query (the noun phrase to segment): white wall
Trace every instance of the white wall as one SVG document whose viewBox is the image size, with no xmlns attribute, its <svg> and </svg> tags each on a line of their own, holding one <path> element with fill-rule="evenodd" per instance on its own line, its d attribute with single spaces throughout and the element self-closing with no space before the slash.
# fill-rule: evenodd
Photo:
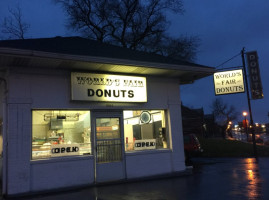
<svg viewBox="0 0 269 200">
<path fill-rule="evenodd" d="M 146 151 L 131 153 L 126 153 L 126 172 L 127 178 L 137 178 L 153 176 L 163 174 L 167 174 L 172 172 L 171 157 L 172 151 L 170 150 L 161 150 L 151 151 L 149 149 L 147 153 Z"/>
<path fill-rule="evenodd" d="M 47 161 L 35 161 L 31 162 L 31 179 L 32 179 L 30 187 L 31 191 L 35 191 L 50 190 L 57 188 L 61 188 L 78 186 L 89 185 L 94 183 L 94 168 L 94 161 L 93 157 L 85 156 L 87 157 L 77 159 L 73 158 L 65 158 L 61 160 Z"/>
<path fill-rule="evenodd" d="M 144 109 L 142 108 L 151 109 L 167 109 L 170 103 L 175 102 L 180 103 L 179 94 L 179 81 L 175 79 L 169 79 L 161 77 L 159 78 L 151 77 L 147 77 L 147 81 L 148 103 L 110 103 L 112 102 L 104 103 L 73 101 L 70 100 L 71 94 L 71 88 L 70 72 L 61 70 L 61 71 L 38 70 L 38 71 L 31 70 L 31 74 L 23 75 L 25 74 L 12 74 L 11 72 L 9 87 L 9 98 L 14 99 L 30 99 L 32 108 L 71 108 L 100 109 L 104 109 L 104 106 L 109 109 L 117 109 L 121 108 L 128 109 Z"/>
</svg>

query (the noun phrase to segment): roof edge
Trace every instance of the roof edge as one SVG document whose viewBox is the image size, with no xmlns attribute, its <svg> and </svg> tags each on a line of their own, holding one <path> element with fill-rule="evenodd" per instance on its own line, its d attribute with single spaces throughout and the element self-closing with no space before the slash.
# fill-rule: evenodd
<svg viewBox="0 0 269 200">
<path fill-rule="evenodd" d="M 186 71 L 206 72 L 207 73 L 212 74 L 217 70 L 213 67 L 210 67 L 201 65 L 197 66 L 199 64 L 186 65 L 167 64 L 151 62 L 140 61 L 136 61 L 124 59 L 119 59 L 103 57 L 87 56 L 83 56 L 67 54 L 56 53 L 40 51 L 32 50 L 19 49 L 15 48 L 0 47 L 0 54 L 4 54 L 8 55 L 33 57 L 48 58 L 53 59 L 74 60 L 86 62 L 93 62 L 98 63 L 113 64 L 122 65 L 137 66 L 153 68 L 164 69 L 170 69 Z"/>
</svg>

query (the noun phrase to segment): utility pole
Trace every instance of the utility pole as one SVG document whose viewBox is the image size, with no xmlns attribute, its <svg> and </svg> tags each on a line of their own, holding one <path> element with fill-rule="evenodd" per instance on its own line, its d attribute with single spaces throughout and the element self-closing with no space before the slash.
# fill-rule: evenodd
<svg viewBox="0 0 269 200">
<path fill-rule="evenodd" d="M 241 52 L 243 67 L 245 83 L 246 83 L 246 89 L 248 104 L 249 109 L 250 123 L 250 133 L 252 134 L 253 148 L 254 156 L 257 160 L 258 156 L 257 153 L 256 140 L 254 131 L 253 127 L 255 126 L 253 126 L 254 122 L 253 124 L 252 112 L 250 99 L 249 94 L 248 82 L 245 63 L 245 58 L 244 56 L 245 52 L 245 48 L 243 48 Z"/>
</svg>

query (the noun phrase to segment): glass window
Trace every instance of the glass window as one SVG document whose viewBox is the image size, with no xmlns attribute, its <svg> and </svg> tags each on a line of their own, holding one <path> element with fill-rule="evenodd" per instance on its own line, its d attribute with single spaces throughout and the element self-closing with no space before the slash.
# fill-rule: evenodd
<svg viewBox="0 0 269 200">
<path fill-rule="evenodd" d="M 66 156 L 83 155 L 87 155 L 91 154 L 91 140 L 90 111 L 82 111 L 74 110 L 76 111 L 66 110 L 33 110 L 32 113 L 32 159 L 38 159 L 54 157 Z"/>
<path fill-rule="evenodd" d="M 125 151 L 139 150 L 154 149 L 158 149 L 167 148 L 167 137 L 165 121 L 165 114 L 164 110 L 135 110 L 133 111 L 124 111 L 124 131 L 125 147 Z"/>
</svg>

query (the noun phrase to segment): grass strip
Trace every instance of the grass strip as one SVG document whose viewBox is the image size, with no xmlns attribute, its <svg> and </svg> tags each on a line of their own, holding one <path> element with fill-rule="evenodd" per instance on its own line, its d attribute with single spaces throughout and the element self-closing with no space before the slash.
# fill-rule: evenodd
<svg viewBox="0 0 269 200">
<path fill-rule="evenodd" d="M 199 138 L 200 144 L 204 151 L 202 155 L 204 157 L 253 157 L 253 144 L 234 140 L 221 139 L 205 138 Z M 257 152 L 259 157 L 269 157 L 269 146 L 266 146 L 257 144 Z"/>
</svg>

